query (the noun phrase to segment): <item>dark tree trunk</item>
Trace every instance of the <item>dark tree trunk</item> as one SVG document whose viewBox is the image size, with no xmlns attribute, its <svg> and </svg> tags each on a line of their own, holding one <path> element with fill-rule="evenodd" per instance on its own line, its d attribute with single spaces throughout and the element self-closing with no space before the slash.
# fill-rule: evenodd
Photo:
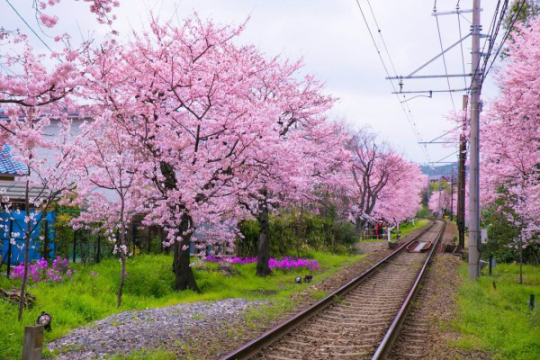
<svg viewBox="0 0 540 360">
<path fill-rule="evenodd" d="M 117 296 L 117 308 L 121 307 L 122 299 L 123 289 L 125 281 L 126 269 L 126 256 L 122 252 L 120 256 L 121 266 L 121 274 L 119 286 Z"/>
<path fill-rule="evenodd" d="M 77 238 L 78 230 L 74 230 L 73 235 L 73 251 L 72 262 L 75 263 L 76 261 L 76 256 Z"/>
<path fill-rule="evenodd" d="M 358 216 L 355 222 L 355 230 L 358 232 L 362 232 L 362 231 L 365 227 L 369 220 L 359 217 Z"/>
<path fill-rule="evenodd" d="M 200 292 L 195 280 L 194 274 L 190 265 L 190 246 L 192 233 L 187 231 L 193 228 L 193 223 L 191 217 L 185 213 L 186 209 L 183 207 L 179 210 L 184 211 L 177 235 L 183 238 L 181 242 L 174 242 L 173 247 L 173 271 L 175 275 L 175 289 L 180 291 L 189 289 Z M 171 165 L 165 162 L 160 162 L 160 169 L 162 174 L 165 178 L 164 187 L 169 190 L 173 190 L 177 188 L 177 180 L 173 169 Z M 176 206 L 173 212 L 177 211 Z"/>
<path fill-rule="evenodd" d="M 100 233 L 98 233 L 97 238 L 97 244 L 96 259 L 96 263 L 100 263 L 101 244 L 101 238 Z"/>
<path fill-rule="evenodd" d="M 357 232 L 361 232 L 362 228 L 363 228 L 362 221 L 359 217 L 357 217 L 355 223 L 355 229 Z"/>
<path fill-rule="evenodd" d="M 117 228 L 117 232 L 120 236 L 117 240 L 120 244 L 120 254 L 121 270 L 121 274 L 119 286 L 117 296 L 117 308 L 121 307 L 123 290 L 126 274 L 126 259 L 128 255 L 127 240 L 126 238 L 128 225 L 126 223 L 125 218 L 124 205 L 125 201 L 124 197 L 121 197 L 122 204 L 120 214 L 121 224 L 121 233 Z"/>
<path fill-rule="evenodd" d="M 180 291 L 189 289 L 200 292 L 195 279 L 194 274 L 190 265 L 190 255 L 191 233 L 185 234 L 187 230 L 191 228 L 191 218 L 187 215 L 183 215 L 182 221 L 179 228 L 179 234 L 181 234 L 182 240 L 181 242 L 175 242 L 173 246 L 173 271 L 175 275 L 175 289 Z"/>
<path fill-rule="evenodd" d="M 258 215 L 259 229 L 258 254 L 257 271 L 256 275 L 262 277 L 268 276 L 271 272 L 269 265 L 270 252 L 269 241 L 270 243 L 269 219 L 269 215 L 268 204 L 266 199 L 260 201 L 259 206 L 259 217 Z"/>
<path fill-rule="evenodd" d="M 522 269 L 523 265 L 523 239 L 522 234 L 520 234 L 519 249 L 519 272 L 519 284 L 522 285 L 523 283 L 523 273 Z"/>
<path fill-rule="evenodd" d="M 151 250 L 152 240 L 151 235 L 151 231 L 149 226 L 147 229 L 148 230 L 147 243 L 147 253 L 150 254 Z"/>
</svg>

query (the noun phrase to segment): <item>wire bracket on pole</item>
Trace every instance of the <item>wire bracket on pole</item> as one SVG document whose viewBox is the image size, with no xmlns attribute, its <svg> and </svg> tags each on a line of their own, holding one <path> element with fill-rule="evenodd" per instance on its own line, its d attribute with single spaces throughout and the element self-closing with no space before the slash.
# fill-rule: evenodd
<svg viewBox="0 0 540 360">
<path fill-rule="evenodd" d="M 408 91 L 392 92 L 392 94 L 415 94 L 430 93 L 428 94 L 437 93 L 456 92 L 462 92 L 467 91 L 470 89 L 468 88 L 462 88 L 464 89 L 460 89 L 440 90 L 424 90 L 412 91 Z"/>
<path fill-rule="evenodd" d="M 459 9 L 455 11 L 449 11 L 441 12 L 433 11 L 432 16 L 436 16 L 451 15 L 456 14 L 458 15 L 467 13 L 471 13 L 475 10 L 472 9 L 460 10 Z M 481 8 L 480 10 L 482 10 Z"/>
<path fill-rule="evenodd" d="M 389 80 L 393 80 L 414 79 L 418 79 L 439 78 L 460 77 L 470 77 L 472 76 L 471 72 L 466 74 L 451 74 L 445 75 L 447 74 L 437 75 L 430 75 L 402 76 L 387 77 L 384 79 Z"/>
<path fill-rule="evenodd" d="M 470 36 L 473 34 L 469 33 L 456 42 L 445 49 L 440 53 L 418 68 L 408 75 L 409 77 L 415 74 L 427 66 L 453 48 L 461 43 L 465 40 Z"/>
</svg>

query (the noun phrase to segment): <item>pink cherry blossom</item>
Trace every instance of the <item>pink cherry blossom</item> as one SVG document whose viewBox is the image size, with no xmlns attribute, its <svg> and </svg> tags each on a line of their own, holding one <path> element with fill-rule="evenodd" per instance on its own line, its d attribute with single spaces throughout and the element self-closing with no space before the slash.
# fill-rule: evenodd
<svg viewBox="0 0 540 360">
<path fill-rule="evenodd" d="M 482 165 L 481 172 L 482 178 L 481 191 L 484 204 L 488 204 L 499 198 L 503 199 L 505 203 L 504 211 L 508 208 L 512 210 L 504 213 L 508 219 L 521 229 L 522 240 L 537 241 L 534 236 L 540 229 L 540 159 L 540 114 L 538 110 L 538 95 L 540 91 L 540 83 L 539 79 L 540 69 L 540 18 L 531 20 L 529 28 L 522 27 L 509 47 L 508 56 L 510 61 L 499 78 L 501 94 L 491 105 L 483 118 L 482 135 Z M 506 192 L 500 192 L 502 186 Z"/>
</svg>

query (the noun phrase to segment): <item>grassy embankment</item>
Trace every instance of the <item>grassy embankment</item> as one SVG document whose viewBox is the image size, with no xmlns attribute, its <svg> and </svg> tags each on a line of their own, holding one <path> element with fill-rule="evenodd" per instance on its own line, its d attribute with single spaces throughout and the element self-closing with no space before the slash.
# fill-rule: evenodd
<svg viewBox="0 0 540 360">
<path fill-rule="evenodd" d="M 460 275 L 463 280 L 459 290 L 459 316 L 452 326 L 462 334 L 461 338 L 452 345 L 462 349 L 473 351 L 477 350 L 489 353 L 495 359 L 514 359 L 527 360 L 540 359 L 540 267 L 524 266 L 523 271 L 523 285 L 519 285 L 519 266 L 515 264 L 505 264 L 497 266 L 493 271 L 493 276 L 487 276 L 487 268 L 483 272 L 483 276 L 477 281 L 468 280 L 467 265 L 463 264 L 460 269 Z M 530 294 L 535 294 L 536 302 L 535 310 L 531 311 L 528 305 Z"/>
<path fill-rule="evenodd" d="M 29 291 L 37 297 L 36 304 L 29 310 L 25 311 L 22 323 L 16 321 L 17 307 L 0 300 L 0 318 L 2 322 L 0 329 L 0 359 L 20 359 L 24 325 L 33 324 L 42 310 L 53 315 L 52 332 L 45 334 L 45 340 L 50 341 L 62 336 L 69 330 L 122 311 L 166 306 L 187 302 L 222 299 L 240 297 L 255 300 L 271 300 L 284 306 L 288 296 L 308 286 L 294 284 L 294 276 L 308 274 L 308 270 L 288 272 L 274 271 L 272 275 L 264 279 L 255 276 L 256 264 L 238 265 L 233 266 L 239 272 L 233 276 L 227 276 L 217 271 L 196 271 L 196 278 L 202 293 L 189 291 L 177 292 L 173 291 L 172 257 L 167 255 L 141 255 L 128 260 L 127 269 L 128 274 L 124 292 L 122 308 L 116 309 L 116 294 L 119 278 L 119 262 L 115 259 L 109 259 L 95 265 L 84 267 L 77 263 L 74 268 L 76 272 L 71 281 L 63 283 L 42 283 L 31 285 Z M 302 257 L 317 259 L 321 269 L 313 273 L 315 282 L 320 281 L 341 269 L 359 260 L 362 256 L 338 255 L 320 252 L 312 252 Z M 6 289 L 20 285 L 19 281 L 9 280 L 0 276 L 0 287 Z M 264 309 L 265 316 L 278 311 L 275 309 Z M 133 358 L 148 358 L 144 356 L 134 355 Z M 153 355 L 149 358 L 162 358 Z M 216 267 L 213 263 L 207 267 Z M 91 271 L 97 275 L 92 276 Z"/>
</svg>

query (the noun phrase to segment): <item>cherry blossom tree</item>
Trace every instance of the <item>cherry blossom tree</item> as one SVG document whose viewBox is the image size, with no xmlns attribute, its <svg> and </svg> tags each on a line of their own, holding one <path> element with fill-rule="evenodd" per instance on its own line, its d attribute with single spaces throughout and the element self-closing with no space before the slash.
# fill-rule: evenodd
<svg viewBox="0 0 540 360">
<path fill-rule="evenodd" d="M 439 188 L 434 190 L 429 200 L 428 205 L 429 210 L 438 217 L 442 217 L 446 211 L 450 211 L 452 201 L 451 200 L 451 194 L 448 188 Z"/>
<path fill-rule="evenodd" d="M 275 129 L 283 108 L 277 105 L 279 96 L 276 92 L 261 93 L 265 88 L 263 81 L 282 81 L 285 88 L 287 78 L 276 78 L 278 62 L 274 59 L 267 61 L 252 47 L 237 47 L 232 40 L 241 33 L 242 28 L 219 27 L 194 17 L 187 20 L 179 27 L 152 21 L 150 31 L 132 35 L 134 39 L 125 45 L 110 41 L 97 51 L 88 53 L 88 65 L 90 69 L 89 95 L 95 102 L 96 112 L 110 112 L 109 118 L 129 136 L 129 143 L 142 155 L 138 165 L 140 176 L 154 185 L 145 202 L 147 209 L 145 223 L 163 226 L 167 233 L 167 245 L 173 246 L 174 254 L 173 268 L 176 275 L 175 287 L 180 290 L 190 288 L 198 291 L 191 267 L 189 247 L 192 242 L 208 245 L 219 243 L 231 245 L 235 238 L 236 222 L 244 211 L 237 206 L 238 194 L 245 193 L 254 179 L 254 174 L 265 169 L 256 162 L 264 158 L 260 152 L 272 152 L 278 147 L 280 132 Z"/>
<path fill-rule="evenodd" d="M 257 275 L 265 277 L 270 273 L 269 260 L 270 238 L 269 217 L 272 210 L 294 206 L 312 201 L 317 184 L 332 178 L 331 173 L 347 159 L 343 147 L 343 133 L 340 125 L 329 123 L 325 114 L 332 104 L 334 100 L 321 94 L 321 85 L 310 76 L 295 81 L 295 75 L 300 68 L 300 63 L 286 64 L 274 67 L 273 73 L 265 73 L 262 83 L 264 88 L 259 89 L 260 94 L 276 94 L 273 100 L 279 111 L 272 119 L 275 139 L 270 148 L 263 144 L 267 148 L 262 148 L 257 151 L 252 169 L 257 169 L 248 188 L 239 201 L 242 207 L 248 211 L 259 223 L 259 233 Z"/>
<path fill-rule="evenodd" d="M 279 152 L 270 153 L 266 155 L 267 159 L 272 158 L 272 162 L 264 161 L 271 166 L 268 172 L 261 172 L 255 180 L 253 189 L 263 196 L 258 197 L 254 193 L 251 197 L 257 200 L 257 206 L 252 213 L 259 223 L 259 232 L 257 275 L 266 276 L 271 272 L 268 264 L 269 254 L 269 212 L 279 208 L 304 207 L 316 203 L 322 190 L 329 187 L 334 187 L 339 178 L 348 163 L 348 155 L 344 148 L 344 134 L 341 126 L 334 124 L 316 123 L 320 120 L 306 119 L 304 124 L 287 133 L 287 137 L 281 134 L 280 139 L 283 143 Z"/>
<path fill-rule="evenodd" d="M 421 172 L 420 168 L 416 165 L 407 161 L 383 142 L 379 141 L 376 136 L 368 129 L 361 129 L 352 136 L 347 144 L 352 156 L 352 162 L 348 170 L 348 180 L 345 184 L 346 203 L 348 201 L 349 216 L 356 225 L 357 230 L 363 229 L 369 221 L 378 220 L 385 220 L 397 226 L 401 222 L 413 217 L 421 207 L 421 193 L 427 183 L 427 178 Z"/>
<path fill-rule="evenodd" d="M 26 213 L 26 227 L 23 232 L 24 244 L 24 275 L 22 280 L 18 316 L 20 322 L 22 316 L 28 275 L 30 242 L 32 234 L 38 227 L 41 219 L 45 217 L 50 210 L 51 205 L 63 191 L 73 186 L 69 175 L 72 164 L 71 149 L 67 146 L 70 135 L 71 121 L 68 114 L 73 112 L 74 106 L 70 98 L 77 86 L 81 84 L 81 73 L 78 69 L 77 52 L 67 46 L 60 53 L 53 53 L 48 57 L 58 63 L 50 69 L 43 65 L 46 55 L 36 55 L 23 33 L 0 31 L 0 61 L 7 72 L 0 72 L 0 103 L 6 120 L 0 121 L 0 147 L 10 146 L 13 160 L 23 165 L 26 170 L 21 172 L 17 178 L 26 187 L 22 207 Z M 18 211 L 12 205 L 12 201 L 4 194 L 1 201 L 6 204 L 5 211 L 9 214 L 13 211 Z M 55 132 L 54 136 L 48 135 L 49 130 Z M 45 152 L 53 155 L 44 157 Z"/>
<path fill-rule="evenodd" d="M 373 215 L 380 193 L 385 187 L 396 169 L 399 162 L 399 156 L 389 149 L 387 145 L 383 143 L 379 143 L 375 135 L 366 129 L 362 129 L 351 137 L 348 147 L 352 154 L 351 178 L 348 196 L 350 200 L 350 209 L 351 215 L 354 220 L 357 230 L 362 230 Z"/>
<path fill-rule="evenodd" d="M 70 122 L 65 113 L 58 111 L 51 107 L 47 109 L 30 106 L 17 108 L 17 105 L 9 105 L 8 110 L 9 117 L 2 128 L 9 134 L 4 137 L 9 139 L 12 160 L 23 165 L 23 169 L 17 175 L 17 182 L 24 185 L 24 195 L 22 199 L 10 199 L 4 188 L 0 196 L 6 212 L 10 218 L 13 212 L 17 212 L 22 208 L 25 212 L 25 220 L 26 228 L 22 229 L 24 256 L 24 274 L 21 285 L 18 319 L 20 321 L 22 317 L 28 275 L 29 259 L 29 253 L 32 235 L 51 209 L 52 204 L 60 197 L 62 193 L 73 186 L 70 174 L 73 165 L 72 152 L 68 143 L 70 136 Z M 47 136 L 46 129 L 58 132 L 55 136 Z M 19 204 L 14 204 L 12 200 L 17 200 Z M 44 156 L 44 151 L 50 155 Z"/>
<path fill-rule="evenodd" d="M 97 15 L 98 22 L 110 25 L 116 18 L 115 14 L 111 16 L 112 9 L 119 6 L 120 2 L 116 0 L 82 0 L 85 2 L 90 4 L 89 11 Z M 46 1 L 40 0 L 33 0 L 33 5 L 36 11 L 38 20 L 46 27 L 51 28 L 55 26 L 59 20 L 57 16 L 52 16 L 47 14 L 47 10 L 61 2 L 61 0 L 50 0 Z"/>
<path fill-rule="evenodd" d="M 400 157 L 396 163 L 387 183 L 378 196 L 377 203 L 374 209 L 374 216 L 384 219 L 394 224 L 399 230 L 399 223 L 414 217 L 421 208 L 421 193 L 428 183 L 428 179 L 426 175 L 422 174 L 421 169 L 416 165 Z"/>
<path fill-rule="evenodd" d="M 536 18 L 530 22 L 529 27 L 521 27 L 518 35 L 514 37 L 513 43 L 509 45 L 508 56 L 510 60 L 500 77 L 499 82 L 501 93 L 491 106 L 484 119 L 482 138 L 482 198 L 486 204 L 504 196 L 507 218 L 520 229 L 520 237 L 517 241 L 520 250 L 529 243 L 538 243 L 538 232 L 540 228 L 540 129 L 540 114 L 538 110 L 538 95 L 540 88 L 538 77 L 540 73 L 540 19 Z"/>
<path fill-rule="evenodd" d="M 121 266 L 119 287 L 117 297 L 117 307 L 121 306 L 123 289 L 126 273 L 126 260 L 128 256 L 127 239 L 128 226 L 133 216 L 145 211 L 140 201 L 146 197 L 145 190 L 152 184 L 139 175 L 139 155 L 133 147 L 128 146 L 130 138 L 117 124 L 109 119 L 108 113 L 93 117 L 92 121 L 81 126 L 82 132 L 74 142 L 72 146 L 74 150 L 74 175 L 77 187 L 72 196 L 67 198 L 71 200 L 69 205 L 76 205 L 86 210 L 72 220 L 74 227 L 87 226 L 97 232 L 103 231 L 111 243 L 115 244 L 113 252 L 119 254 Z"/>
<path fill-rule="evenodd" d="M 77 88 L 83 84 L 84 72 L 79 61 L 79 53 L 89 45 L 84 42 L 78 50 L 71 47 L 68 34 L 57 36 L 56 40 L 63 40 L 63 48 L 49 55 L 37 54 L 31 46 L 25 34 L 18 30 L 8 30 L 1 28 L 0 36 L 0 105 L 7 120 L 0 122 L 0 146 L 4 149 L 9 143 L 14 160 L 24 165 L 26 171 L 20 173 L 17 179 L 25 184 L 24 209 L 26 213 L 24 272 L 21 287 L 18 318 L 21 322 L 28 274 L 30 240 L 41 219 L 46 216 L 55 200 L 59 199 L 64 191 L 71 189 L 73 185 L 71 174 L 73 163 L 73 152 L 70 145 L 71 131 L 71 120 L 69 114 L 78 114 L 78 108 L 72 99 Z M 112 7 L 118 5 L 118 1 L 106 0 L 84 0 L 92 3 L 89 11 L 96 13 L 100 22 L 105 22 Z M 55 25 L 58 19 L 41 12 L 48 6 L 52 6 L 60 0 L 41 1 L 34 0 L 33 4 L 38 14 L 39 21 L 46 26 L 50 27 Z M 3 195 L 2 201 L 8 214 L 13 211 L 11 199 Z M 49 154 L 46 158 L 43 153 Z"/>
</svg>

